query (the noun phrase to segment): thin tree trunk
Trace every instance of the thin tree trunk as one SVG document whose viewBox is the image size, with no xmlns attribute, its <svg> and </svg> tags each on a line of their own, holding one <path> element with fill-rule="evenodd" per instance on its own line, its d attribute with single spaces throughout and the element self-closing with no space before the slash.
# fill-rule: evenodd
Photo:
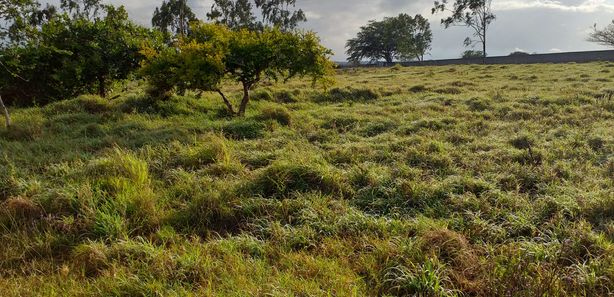
<svg viewBox="0 0 614 297">
<path fill-rule="evenodd" d="M 486 50 L 486 25 L 487 27 L 486 21 L 484 21 L 483 22 L 483 27 L 482 25 L 483 31 L 483 64 L 486 64 L 486 59 L 487 55 Z M 486 16 L 484 14 L 484 20 L 485 20 Z"/>
<path fill-rule="evenodd" d="M 5 118 L 6 127 L 9 128 L 11 125 L 11 120 L 9 112 L 7 108 L 4 104 L 4 103 L 2 99 L 0 94 L 0 106 L 3 110 Z"/>
<path fill-rule="evenodd" d="M 243 98 L 241 102 L 239 110 L 238 115 L 242 117 L 245 115 L 246 108 L 248 103 L 249 103 L 250 98 L 249 93 L 250 86 L 246 84 L 243 84 Z"/>
<path fill-rule="evenodd" d="M 229 112 L 233 115 L 235 115 L 236 114 L 232 105 L 230 102 L 221 90 L 216 90 L 220 95 L 222 98 Z"/>
</svg>

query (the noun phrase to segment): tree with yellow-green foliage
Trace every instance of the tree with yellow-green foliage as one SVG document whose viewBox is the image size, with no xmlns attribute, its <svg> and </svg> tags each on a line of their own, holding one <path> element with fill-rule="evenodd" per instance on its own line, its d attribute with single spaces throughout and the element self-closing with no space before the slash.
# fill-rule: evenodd
<svg viewBox="0 0 614 297">
<path fill-rule="evenodd" d="M 265 79 L 285 81 L 294 77 L 311 76 L 314 84 L 319 82 L 325 84 L 331 83 L 333 64 L 329 59 L 331 51 L 322 46 L 318 37 L 312 32 L 284 32 L 276 28 L 268 28 L 261 31 L 251 31 L 246 29 L 234 31 L 222 25 L 196 23 L 191 26 L 191 35 L 182 39 L 174 46 L 157 49 L 145 47 L 142 52 L 147 58 L 143 64 L 142 73 L 150 82 L 150 95 L 159 98 L 167 97 L 173 89 L 182 90 L 194 90 L 218 93 L 222 98 L 229 113 L 240 116 L 244 115 L 250 99 L 250 91 Z M 225 79 L 241 83 L 243 95 L 237 110 L 223 92 L 220 86 Z"/>
</svg>

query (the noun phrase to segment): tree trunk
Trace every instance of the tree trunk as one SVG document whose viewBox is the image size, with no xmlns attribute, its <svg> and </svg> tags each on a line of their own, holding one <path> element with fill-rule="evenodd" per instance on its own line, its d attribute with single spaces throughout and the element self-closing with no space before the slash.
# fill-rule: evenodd
<svg viewBox="0 0 614 297">
<path fill-rule="evenodd" d="M 483 49 L 483 64 L 486 64 L 486 59 L 487 55 L 486 50 L 486 27 L 487 25 L 485 20 L 483 23 L 483 43 L 482 41 Z M 485 16 L 484 17 L 485 19 Z"/>
<path fill-rule="evenodd" d="M 250 99 L 249 90 L 251 86 L 247 84 L 244 83 L 243 86 L 243 98 L 241 102 L 238 114 L 238 116 L 243 117 L 245 114 L 246 109 L 247 105 L 248 104 Z"/>
<path fill-rule="evenodd" d="M 233 115 L 235 115 L 236 114 L 232 105 L 230 102 L 221 90 L 217 90 L 218 93 L 222 98 L 229 112 Z"/>
<path fill-rule="evenodd" d="M 98 84 L 99 82 L 98 89 L 98 93 L 100 97 L 105 98 L 107 93 L 105 80 L 104 77 L 100 76 L 99 78 L 98 76 Z"/>
<path fill-rule="evenodd" d="M 3 110 L 5 118 L 6 127 L 9 128 L 11 125 L 11 120 L 9 112 L 7 108 L 4 104 L 4 103 L 2 99 L 0 94 L 0 106 Z"/>
</svg>

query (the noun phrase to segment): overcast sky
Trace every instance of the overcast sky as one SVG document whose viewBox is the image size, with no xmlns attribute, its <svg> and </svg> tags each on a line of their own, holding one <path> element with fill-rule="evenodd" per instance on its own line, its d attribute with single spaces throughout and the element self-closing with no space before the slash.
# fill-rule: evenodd
<svg viewBox="0 0 614 297">
<path fill-rule="evenodd" d="M 487 51 L 489 55 L 506 55 L 516 50 L 543 53 L 563 51 L 578 51 L 608 49 L 602 46 L 585 41 L 594 23 L 602 27 L 610 23 L 614 18 L 614 0 L 563 0 L 559 1 L 537 0 L 493 0 L 494 11 L 497 18 L 491 26 L 487 36 L 489 40 Z M 342 61 L 346 58 L 344 47 L 346 40 L 355 36 L 361 26 L 371 20 L 405 13 L 413 15 L 420 14 L 430 19 L 433 36 L 431 56 L 426 58 L 438 59 L 459 57 L 464 48 L 463 40 L 472 33 L 464 27 L 455 27 L 445 30 L 440 24 L 441 15 L 431 15 L 430 10 L 433 4 L 433 0 L 297 0 L 297 6 L 306 12 L 309 21 L 301 27 L 317 32 L 322 40 L 323 44 L 334 51 L 334 60 Z M 154 8 L 160 4 L 155 0 L 107 0 L 111 3 L 125 6 L 134 20 L 142 25 L 149 25 Z M 211 7 L 211 0 L 188 0 L 196 15 L 202 18 Z"/>
</svg>

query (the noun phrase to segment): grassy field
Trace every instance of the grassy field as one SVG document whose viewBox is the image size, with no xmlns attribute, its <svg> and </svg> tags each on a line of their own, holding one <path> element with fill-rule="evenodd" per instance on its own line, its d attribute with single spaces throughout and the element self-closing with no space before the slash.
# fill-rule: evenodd
<svg viewBox="0 0 614 297">
<path fill-rule="evenodd" d="M 213 94 L 175 96 L 171 101 L 150 103 L 143 92 L 145 85 L 137 80 L 117 85 L 110 101 L 89 95 L 39 108 L 12 110 L 15 126 L 8 130 L 0 125 L 0 296 L 525 296 L 607 296 L 614 291 L 614 63 L 587 64 L 418 67 L 404 68 L 338 70 L 336 87 L 325 92 L 302 81 L 260 86 L 244 120 L 226 117 L 221 100 Z"/>
</svg>

